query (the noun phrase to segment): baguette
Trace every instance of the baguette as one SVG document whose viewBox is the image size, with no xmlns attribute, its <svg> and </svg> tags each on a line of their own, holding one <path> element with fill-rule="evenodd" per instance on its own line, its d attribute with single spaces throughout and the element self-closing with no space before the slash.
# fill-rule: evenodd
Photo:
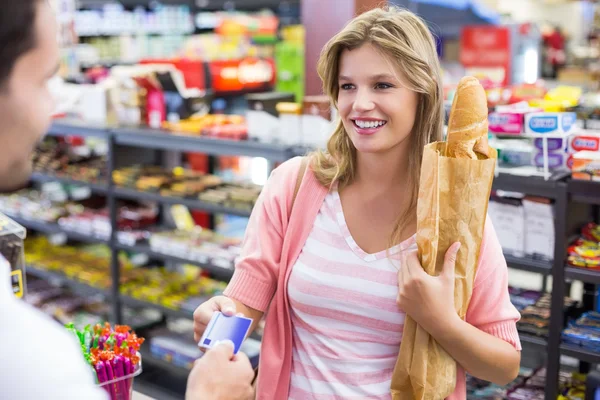
<svg viewBox="0 0 600 400">
<path fill-rule="evenodd" d="M 453 101 L 449 119 L 447 137 L 446 156 L 455 158 L 484 159 L 488 158 L 489 153 L 488 140 L 488 110 L 486 93 L 476 77 L 466 76 L 461 79 L 458 85 Z"/>
</svg>

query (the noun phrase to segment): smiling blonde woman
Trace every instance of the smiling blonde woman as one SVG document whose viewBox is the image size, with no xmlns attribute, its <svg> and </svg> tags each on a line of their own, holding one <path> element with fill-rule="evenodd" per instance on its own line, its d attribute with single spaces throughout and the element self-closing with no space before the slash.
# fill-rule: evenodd
<svg viewBox="0 0 600 400">
<path fill-rule="evenodd" d="M 443 121 L 440 68 L 432 35 L 421 19 L 408 11 L 390 8 L 373 10 L 355 18 L 323 48 L 318 68 L 325 90 L 339 111 L 340 119 L 325 151 L 292 160 L 273 171 L 248 224 L 242 255 L 224 296 L 214 297 L 195 311 L 195 335 L 201 336 L 214 310 L 231 314 L 238 312 L 258 320 L 267 312 L 257 392 L 258 399 L 390 399 L 390 384 L 402 339 L 403 323 L 407 314 L 430 333 L 464 369 L 480 378 L 503 384 L 515 378 L 519 369 L 520 347 L 516 326 L 519 314 L 509 301 L 506 263 L 491 223 L 486 226 L 473 293 L 466 321 L 458 318 L 453 306 L 453 265 L 458 246 L 452 246 L 447 254 L 446 273 L 438 277 L 408 274 L 420 267 L 415 252 L 416 206 L 420 168 L 424 145 L 441 138 Z M 465 374 L 460 369 L 453 399 L 465 399 Z M 296 195 L 297 176 L 303 179 Z M 400 291 L 402 310 L 396 303 Z"/>
</svg>

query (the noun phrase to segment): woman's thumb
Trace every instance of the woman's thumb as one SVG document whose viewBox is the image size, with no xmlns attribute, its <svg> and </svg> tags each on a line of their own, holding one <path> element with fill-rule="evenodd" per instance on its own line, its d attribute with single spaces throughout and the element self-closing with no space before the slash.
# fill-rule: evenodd
<svg viewBox="0 0 600 400">
<path fill-rule="evenodd" d="M 461 246 L 461 242 L 454 242 L 448 249 L 445 255 L 444 266 L 444 273 L 452 276 L 454 275 L 455 267 L 458 252 Z"/>
</svg>

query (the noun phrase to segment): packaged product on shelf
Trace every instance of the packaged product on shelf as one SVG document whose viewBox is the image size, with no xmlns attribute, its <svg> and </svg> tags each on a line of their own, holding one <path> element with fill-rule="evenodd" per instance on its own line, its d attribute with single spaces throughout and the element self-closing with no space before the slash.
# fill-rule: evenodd
<svg viewBox="0 0 600 400">
<path fill-rule="evenodd" d="M 554 258 L 554 244 L 555 240 L 554 223 L 554 208 L 551 200 L 545 198 L 533 197 L 526 197 L 522 202 L 524 208 L 525 220 L 525 254 L 529 256 L 551 260 Z"/>
<path fill-rule="evenodd" d="M 195 267 L 196 273 L 189 276 L 163 268 L 145 268 L 136 270 L 135 276 L 129 274 L 129 279 L 121 285 L 121 290 L 122 294 L 144 301 L 162 306 L 169 309 L 180 310 L 182 305 L 191 298 L 200 297 L 210 297 L 222 293 L 225 288 L 225 283 L 201 276 L 201 271 Z"/>
<path fill-rule="evenodd" d="M 521 310 L 521 318 L 517 323 L 517 329 L 521 332 L 534 335 L 536 336 L 547 337 L 549 333 L 550 319 L 550 307 L 551 295 L 548 293 L 544 293 L 533 305 L 529 305 Z M 573 313 L 578 304 L 575 300 L 566 297 L 564 300 L 564 312 L 567 314 Z"/>
<path fill-rule="evenodd" d="M 299 103 L 285 102 L 281 102 L 276 105 L 276 108 L 279 114 L 279 129 L 278 142 L 291 145 L 295 145 L 303 143 L 301 121 L 302 107 Z"/>
<path fill-rule="evenodd" d="M 568 153 L 560 152 L 547 152 L 547 165 L 549 170 L 567 169 L 567 164 L 569 157 Z M 545 158 L 543 150 L 539 150 L 534 153 L 533 158 L 533 164 L 535 167 L 542 168 L 545 166 Z"/>
<path fill-rule="evenodd" d="M 518 289 L 519 288 L 509 287 L 509 293 L 511 302 L 520 312 L 527 307 L 535 304 L 539 300 L 542 295 L 542 293 L 538 291 Z"/>
<path fill-rule="evenodd" d="M 277 104 L 281 102 L 295 102 L 294 94 L 290 93 L 272 92 L 252 94 L 246 96 L 248 103 L 248 109 L 246 113 L 246 117 L 248 128 L 248 134 L 249 138 L 265 142 L 269 142 L 273 141 L 279 136 L 280 128 L 279 114 L 276 108 Z"/>
<path fill-rule="evenodd" d="M 303 144 L 320 148 L 325 148 L 328 140 L 333 131 L 332 122 L 335 111 L 328 96 L 323 95 L 319 96 L 305 96 L 303 100 L 302 130 Z"/>
<path fill-rule="evenodd" d="M 522 135 L 525 131 L 525 116 L 527 113 L 538 112 L 542 109 L 535 107 L 530 107 L 526 102 L 522 102 L 504 106 L 497 106 L 495 112 L 490 113 L 488 117 L 489 127 L 489 131 L 493 133 L 505 135 Z"/>
<path fill-rule="evenodd" d="M 568 137 L 560 138 L 546 138 L 546 139 L 537 137 L 533 141 L 534 147 L 539 151 L 544 150 L 544 141 L 546 142 L 547 150 L 548 152 L 557 153 L 564 153 L 567 148 Z"/>
<path fill-rule="evenodd" d="M 570 136 L 568 142 L 569 140 L 568 150 L 569 152 L 590 151 L 600 151 L 600 131 L 586 131 L 588 130 L 577 133 Z"/>
<path fill-rule="evenodd" d="M 600 226 L 594 223 L 590 223 L 582 228 L 581 237 L 575 240 L 567 249 L 567 260 L 568 264 L 575 267 L 579 267 L 591 269 L 596 269 L 600 270 Z"/>
<path fill-rule="evenodd" d="M 525 211 L 521 200 L 512 198 L 494 196 L 489 203 L 488 209 L 488 213 L 494 225 L 495 230 L 503 250 L 508 254 L 518 257 L 523 257 L 525 253 L 526 230 Z"/>
<path fill-rule="evenodd" d="M 498 161 L 500 165 L 511 166 L 528 166 L 532 165 L 532 160 L 534 149 L 530 141 L 528 140 L 519 140 L 513 139 L 495 138 L 494 143 L 498 150 Z"/>
<path fill-rule="evenodd" d="M 576 114 L 571 112 L 565 112 L 551 113 L 546 112 L 542 113 L 530 113 L 525 116 L 525 131 L 529 134 L 565 134 L 574 131 L 576 127 Z"/>
<path fill-rule="evenodd" d="M 564 342 L 572 345 L 579 346 L 592 351 L 600 352 L 600 313 L 591 311 L 585 313 L 578 319 L 570 323 L 568 328 L 563 331 L 562 337 Z"/>
<path fill-rule="evenodd" d="M 574 154 L 573 156 L 572 175 L 573 179 L 587 180 L 590 181 L 600 181 L 600 152 L 596 151 L 581 151 Z"/>
</svg>

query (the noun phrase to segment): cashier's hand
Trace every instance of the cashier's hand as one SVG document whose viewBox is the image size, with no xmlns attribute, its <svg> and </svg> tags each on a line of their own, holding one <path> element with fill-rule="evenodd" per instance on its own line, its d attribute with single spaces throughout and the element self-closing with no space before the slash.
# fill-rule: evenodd
<svg viewBox="0 0 600 400">
<path fill-rule="evenodd" d="M 254 390 L 252 386 L 252 381 L 254 377 L 254 372 L 246 355 L 240 352 L 234 356 L 234 345 L 228 340 L 215 346 L 196 362 L 188 378 L 186 394 L 186 400 L 249 400 L 254 398 Z"/>
<path fill-rule="evenodd" d="M 455 262 L 460 245 L 458 241 L 449 247 L 445 255 L 443 270 L 439 276 L 432 276 L 426 273 L 420 263 L 416 251 L 404 254 L 402 264 L 398 274 L 399 290 L 397 301 L 398 307 L 429 333 L 435 336 L 436 332 L 452 323 L 458 316 L 454 306 L 454 294 Z"/>
<path fill-rule="evenodd" d="M 202 304 L 196 309 L 193 315 L 194 325 L 194 338 L 196 342 L 199 342 L 204 332 L 214 313 L 215 312 L 221 312 L 227 316 L 232 316 L 236 314 L 236 304 L 230 299 L 224 296 L 215 296 Z"/>
</svg>

